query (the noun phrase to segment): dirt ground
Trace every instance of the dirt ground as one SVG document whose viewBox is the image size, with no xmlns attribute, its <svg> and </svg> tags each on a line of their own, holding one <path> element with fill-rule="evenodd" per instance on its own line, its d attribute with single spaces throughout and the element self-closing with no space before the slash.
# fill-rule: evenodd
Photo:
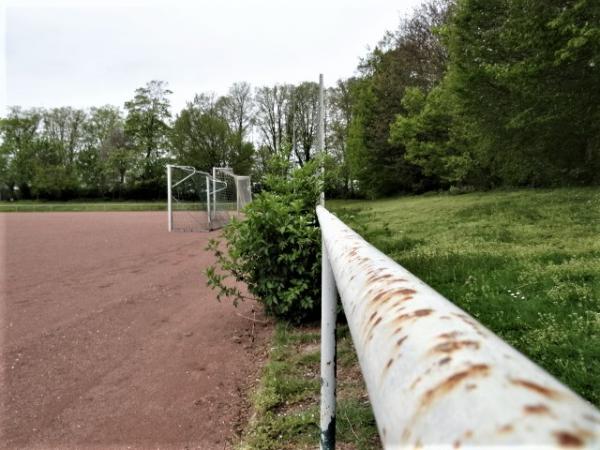
<svg viewBox="0 0 600 450">
<path fill-rule="evenodd" d="M 0 214 L 0 282 L 0 346 L 3 362 L 0 366 L 0 448 L 128 448 L 227 449 L 247 419 L 246 391 L 257 379 L 270 332 L 268 325 L 256 324 L 254 344 L 250 338 L 253 322 L 239 315 L 252 317 L 252 304 L 247 302 L 236 309 L 228 303 L 218 303 L 206 285 L 202 271 L 213 259 L 203 249 L 213 233 L 167 233 L 165 212 L 87 212 L 79 213 L 22 213 Z"/>
</svg>

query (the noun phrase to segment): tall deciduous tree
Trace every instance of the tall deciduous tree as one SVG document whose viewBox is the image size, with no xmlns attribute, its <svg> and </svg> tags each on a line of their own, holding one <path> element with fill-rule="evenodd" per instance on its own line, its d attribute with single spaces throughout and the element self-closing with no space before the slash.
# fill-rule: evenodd
<svg viewBox="0 0 600 450">
<path fill-rule="evenodd" d="M 290 105 L 291 111 L 288 129 L 288 135 L 293 141 L 292 146 L 297 162 L 301 166 L 312 159 L 315 145 L 318 115 L 318 108 L 319 86 L 316 82 L 304 82 L 291 89 L 291 96 Z M 290 126 L 293 130 L 289 130 Z"/>
<path fill-rule="evenodd" d="M 329 178 L 327 188 L 334 191 L 335 194 L 346 196 L 350 195 L 353 190 L 353 185 L 352 180 L 354 177 L 351 170 L 348 154 L 348 139 L 352 117 L 352 113 L 354 106 L 354 97 L 352 93 L 352 87 L 357 81 L 353 78 L 345 80 L 339 79 L 335 86 L 328 89 L 326 106 L 327 110 L 328 123 L 326 139 L 326 147 L 328 155 L 333 159 L 334 163 L 331 168 L 335 173 L 333 180 Z"/>
<path fill-rule="evenodd" d="M 289 106 L 291 87 L 288 85 L 276 85 L 272 87 L 264 87 L 258 88 L 255 95 L 256 109 L 256 123 L 261 136 L 262 144 L 273 154 L 277 154 L 281 152 L 285 144 L 289 144 L 289 138 L 286 132 L 287 115 L 289 114 Z"/>
<path fill-rule="evenodd" d="M 248 131 L 252 124 L 254 113 L 254 101 L 250 84 L 242 82 L 232 84 L 227 95 L 219 99 L 220 108 L 229 125 L 231 130 L 235 137 L 237 149 L 240 153 Z"/>
<path fill-rule="evenodd" d="M 125 124 L 125 131 L 135 148 L 142 156 L 143 165 L 142 178 L 147 180 L 161 176 L 164 171 L 160 160 L 165 154 L 167 147 L 167 139 L 169 130 L 170 104 L 168 97 L 172 92 L 167 87 L 166 82 L 153 80 L 144 87 L 136 89 L 134 98 L 124 103 L 128 114 Z"/>
<path fill-rule="evenodd" d="M 56 150 L 62 159 L 65 159 L 59 163 L 66 165 L 65 168 L 68 173 L 73 173 L 75 169 L 75 165 L 77 154 L 82 147 L 84 131 L 84 125 L 87 117 L 85 111 L 68 107 L 62 107 L 60 108 L 54 108 L 44 111 L 42 115 L 43 119 L 43 138 L 54 143 L 53 146 L 57 145 Z"/>
<path fill-rule="evenodd" d="M 87 190 L 90 195 L 103 195 L 116 184 L 116 178 L 112 169 L 108 164 L 110 154 L 115 148 L 112 144 L 112 136 L 117 133 L 123 133 L 124 121 L 120 109 L 110 105 L 99 107 L 92 107 L 83 128 L 83 148 L 79 151 L 78 160 L 78 167 L 81 187 Z"/>
<path fill-rule="evenodd" d="M 214 167 L 228 166 L 234 153 L 237 142 L 236 137 L 232 132 L 227 121 L 221 113 L 220 106 L 211 95 L 202 94 L 196 96 L 177 117 L 173 125 L 172 142 L 174 153 L 179 163 L 193 166 L 205 171 L 209 171 Z"/>
<path fill-rule="evenodd" d="M 474 123 L 482 156 L 502 182 L 512 184 L 546 185 L 568 182 L 588 183 L 598 176 L 600 169 L 600 57 L 600 9 L 597 1 L 585 0 L 570 1 L 566 0 L 465 0 L 458 3 L 448 34 L 451 63 L 449 77 L 466 117 Z"/>
<path fill-rule="evenodd" d="M 116 192 L 121 197 L 126 180 L 127 174 L 131 172 L 136 163 L 136 153 L 133 149 L 129 140 L 122 127 L 114 127 L 103 142 L 102 147 L 101 154 L 106 156 L 105 166 L 109 180 L 116 180 L 116 190 L 113 185 L 113 192 Z"/>
<path fill-rule="evenodd" d="M 431 186 L 431 181 L 424 177 L 419 168 L 405 159 L 405 149 L 403 145 L 389 139 L 389 128 L 396 115 L 403 112 L 402 100 L 406 87 L 419 87 L 427 90 L 439 82 L 444 72 L 446 64 L 442 42 L 436 35 L 436 30 L 446 22 L 448 15 L 448 1 L 431 0 L 425 4 L 410 18 L 405 20 L 395 34 L 388 34 L 382 42 L 361 64 L 362 78 L 355 86 L 356 98 L 353 117 L 349 132 L 350 152 L 362 192 L 371 196 L 387 195 L 403 191 L 421 191 Z"/>
<path fill-rule="evenodd" d="M 34 163 L 35 143 L 41 122 L 41 110 L 29 110 L 25 111 L 18 107 L 9 108 L 8 116 L 0 121 L 0 134 L 2 141 L 0 149 L 5 161 L 5 167 L 3 175 L 3 182 L 7 187 L 11 196 L 15 195 L 15 187 L 26 197 L 29 195 L 31 183 L 34 176 Z"/>
</svg>

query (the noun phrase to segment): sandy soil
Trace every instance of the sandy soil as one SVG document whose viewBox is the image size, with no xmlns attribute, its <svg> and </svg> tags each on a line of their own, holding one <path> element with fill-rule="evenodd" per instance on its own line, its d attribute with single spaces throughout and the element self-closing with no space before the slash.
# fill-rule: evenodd
<svg viewBox="0 0 600 450">
<path fill-rule="evenodd" d="M 270 329 L 260 323 L 255 330 L 256 340 L 251 342 L 252 323 L 239 315 L 253 316 L 249 302 L 236 309 L 227 303 L 218 303 L 206 285 L 202 271 L 213 259 L 203 249 L 214 233 L 167 233 L 165 212 L 106 213 L 14 213 L 0 215 L 0 251 L 1 259 L 0 345 L 2 360 L 0 367 L 0 448 L 187 448 L 216 449 L 228 448 L 247 418 L 245 392 L 257 377 Z"/>
</svg>

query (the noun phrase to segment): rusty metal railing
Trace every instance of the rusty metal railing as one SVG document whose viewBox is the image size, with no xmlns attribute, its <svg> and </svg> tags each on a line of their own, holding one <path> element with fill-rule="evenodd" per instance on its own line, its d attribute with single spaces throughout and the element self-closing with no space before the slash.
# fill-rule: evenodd
<svg viewBox="0 0 600 450">
<path fill-rule="evenodd" d="M 533 448 L 572 447 L 600 448 L 600 412 L 415 276 L 369 244 L 323 207 L 318 205 L 317 210 L 323 238 L 323 306 L 322 363 L 321 449 L 332 449 L 335 445 L 335 333 L 331 331 L 335 324 L 336 285 L 339 292 L 384 448 L 431 447 L 517 446 Z"/>
</svg>

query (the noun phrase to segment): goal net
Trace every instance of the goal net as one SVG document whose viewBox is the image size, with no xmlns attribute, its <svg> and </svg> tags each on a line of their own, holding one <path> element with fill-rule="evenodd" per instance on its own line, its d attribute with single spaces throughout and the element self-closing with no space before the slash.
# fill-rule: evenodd
<svg viewBox="0 0 600 450">
<path fill-rule="evenodd" d="M 232 168 L 222 167 L 214 167 L 212 177 L 215 183 L 221 183 L 221 187 L 216 186 L 213 190 L 211 222 L 215 228 L 223 226 L 233 217 L 237 217 L 243 209 L 251 200 L 251 185 L 249 176 L 241 176 L 234 174 Z"/>
<path fill-rule="evenodd" d="M 167 165 L 168 201 L 168 225 L 169 231 L 208 231 L 220 228 L 229 222 L 232 217 L 238 216 L 243 207 L 251 201 L 251 186 L 249 177 L 235 175 L 229 168 L 213 168 L 213 175 L 197 170 L 193 167 L 189 166 Z"/>
<path fill-rule="evenodd" d="M 209 216 L 209 189 L 212 189 L 211 184 L 211 176 L 207 173 L 198 171 L 193 167 L 187 166 L 167 165 L 168 201 L 169 231 L 206 231 L 210 230 Z"/>
</svg>

